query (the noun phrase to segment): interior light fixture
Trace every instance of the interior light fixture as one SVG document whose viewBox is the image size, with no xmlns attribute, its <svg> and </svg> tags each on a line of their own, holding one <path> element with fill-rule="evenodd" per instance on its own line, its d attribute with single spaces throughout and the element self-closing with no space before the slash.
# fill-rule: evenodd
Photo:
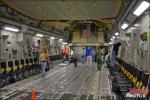
<svg viewBox="0 0 150 100">
<path fill-rule="evenodd" d="M 109 42 L 109 44 L 112 44 L 112 42 Z"/>
<path fill-rule="evenodd" d="M 64 40 L 63 39 L 59 39 L 60 42 Z"/>
<path fill-rule="evenodd" d="M 64 45 L 68 44 L 64 42 L 63 42 Z"/>
<path fill-rule="evenodd" d="M 111 38 L 114 39 L 116 37 L 114 36 Z"/>
<path fill-rule="evenodd" d="M 113 39 L 114 38 L 109 39 L 112 41 Z"/>
<path fill-rule="evenodd" d="M 41 37 L 43 37 L 45 35 L 37 33 L 36 36 Z"/>
<path fill-rule="evenodd" d="M 119 38 L 119 37 L 120 36 L 116 37 Z"/>
<path fill-rule="evenodd" d="M 135 28 L 133 27 L 129 28 L 132 30 Z"/>
<path fill-rule="evenodd" d="M 19 29 L 11 27 L 4 27 L 4 29 L 9 31 L 18 32 L 19 30 Z"/>
<path fill-rule="evenodd" d="M 71 43 L 69 44 L 68 45 L 68 46 L 72 46 L 72 43 Z"/>
<path fill-rule="evenodd" d="M 50 39 L 55 39 L 55 37 L 51 36 Z"/>
<path fill-rule="evenodd" d="M 139 16 L 150 6 L 150 3 L 149 3 L 145 1 L 143 1 L 137 8 L 133 13 L 134 15 Z"/>
<path fill-rule="evenodd" d="M 120 34 L 117 32 L 114 34 L 117 36 Z"/>
<path fill-rule="evenodd" d="M 133 25 L 136 27 L 141 26 L 138 24 Z"/>
<path fill-rule="evenodd" d="M 128 26 L 127 22 L 126 24 L 125 22 L 121 27 L 122 29 L 126 29 Z"/>
</svg>

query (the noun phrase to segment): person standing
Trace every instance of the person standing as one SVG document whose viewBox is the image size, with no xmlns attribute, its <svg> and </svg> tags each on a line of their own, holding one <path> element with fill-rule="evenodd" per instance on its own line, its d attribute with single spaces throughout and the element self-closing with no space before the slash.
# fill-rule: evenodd
<svg viewBox="0 0 150 100">
<path fill-rule="evenodd" d="M 74 53 L 73 60 L 75 68 L 76 66 L 77 68 L 78 57 L 77 53 Z"/>
<path fill-rule="evenodd" d="M 107 53 L 108 55 L 108 51 L 105 47 L 103 50 L 103 60 L 105 64 L 106 60 L 106 58 L 105 60 Z"/>
<path fill-rule="evenodd" d="M 44 80 L 46 76 L 46 74 L 45 70 L 48 64 L 48 56 L 46 48 L 42 48 L 40 54 L 40 58 L 39 58 L 42 68 L 42 80 Z"/>
<path fill-rule="evenodd" d="M 39 58 L 40 52 L 41 44 L 40 40 L 37 40 L 37 43 L 33 45 L 34 50 L 35 54 L 35 58 L 36 58 L 38 65 L 39 63 Z"/>
<path fill-rule="evenodd" d="M 102 62 L 103 64 L 102 58 L 103 60 L 103 54 L 101 48 L 99 48 L 99 49 L 96 53 L 96 58 L 97 66 L 98 70 L 101 70 Z"/>
<path fill-rule="evenodd" d="M 74 53 L 73 49 L 70 49 L 70 61 L 69 59 L 71 65 L 72 62 L 73 64 L 73 57 Z"/>
<path fill-rule="evenodd" d="M 112 67 L 116 65 L 115 64 L 116 57 L 118 54 L 119 46 L 120 48 L 121 44 L 120 42 L 116 42 L 118 43 L 114 44 L 113 48 L 112 53 L 111 65 Z"/>
<path fill-rule="evenodd" d="M 63 53 L 64 51 L 64 56 L 67 61 L 69 58 L 69 51 L 70 53 L 69 47 L 65 46 L 64 49 Z"/>
<path fill-rule="evenodd" d="M 95 58 L 96 52 L 94 48 L 92 48 L 92 62 L 94 63 L 95 62 Z"/>
<path fill-rule="evenodd" d="M 87 66 L 92 66 L 92 48 L 88 47 L 87 46 L 86 53 L 86 58 Z"/>
<path fill-rule="evenodd" d="M 81 53 L 82 64 L 86 63 L 85 62 L 85 57 L 86 59 L 85 54 L 85 49 L 84 47 Z"/>
</svg>

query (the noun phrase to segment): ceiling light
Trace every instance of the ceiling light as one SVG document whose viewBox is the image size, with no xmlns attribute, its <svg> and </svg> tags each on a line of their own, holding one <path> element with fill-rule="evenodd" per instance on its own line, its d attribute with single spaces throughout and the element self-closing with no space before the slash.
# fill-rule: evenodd
<svg viewBox="0 0 150 100">
<path fill-rule="evenodd" d="M 126 29 L 128 26 L 127 22 L 126 24 L 125 22 L 121 27 L 122 29 Z"/>
<path fill-rule="evenodd" d="M 119 38 L 119 37 L 120 36 L 116 37 Z"/>
<path fill-rule="evenodd" d="M 148 2 L 144 1 L 137 7 L 137 8 L 133 13 L 134 15 L 139 16 L 147 9 L 150 5 Z"/>
<path fill-rule="evenodd" d="M 114 36 L 111 38 L 114 39 L 116 37 Z"/>
<path fill-rule="evenodd" d="M 141 25 L 138 24 L 133 25 L 136 26 L 136 27 Z"/>
<path fill-rule="evenodd" d="M 64 40 L 63 39 L 59 39 L 60 42 Z"/>
<path fill-rule="evenodd" d="M 109 44 L 112 44 L 112 42 L 109 42 Z"/>
<path fill-rule="evenodd" d="M 135 28 L 133 27 L 129 28 L 132 30 Z"/>
<path fill-rule="evenodd" d="M 111 42 L 113 39 L 114 38 L 111 38 Z"/>
<path fill-rule="evenodd" d="M 45 36 L 42 34 L 36 34 L 36 36 L 41 37 Z"/>
<path fill-rule="evenodd" d="M 9 27 L 4 27 L 4 29 L 9 31 L 18 32 L 19 30 L 20 29 Z"/>
<path fill-rule="evenodd" d="M 68 43 L 63 42 L 64 45 Z"/>
<path fill-rule="evenodd" d="M 71 43 L 69 44 L 68 45 L 68 46 L 72 46 L 72 43 Z"/>
<path fill-rule="evenodd" d="M 50 39 L 55 39 L 55 37 L 51 36 Z"/>
<path fill-rule="evenodd" d="M 118 32 L 114 34 L 117 36 L 120 34 Z"/>
</svg>

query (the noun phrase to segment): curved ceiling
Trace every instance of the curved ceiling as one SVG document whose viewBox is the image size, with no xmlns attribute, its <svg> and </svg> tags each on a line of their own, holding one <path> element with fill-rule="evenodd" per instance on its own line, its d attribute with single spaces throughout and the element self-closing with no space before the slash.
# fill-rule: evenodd
<svg viewBox="0 0 150 100">
<path fill-rule="evenodd" d="M 110 19 L 116 17 L 116 16 L 120 9 L 121 1 L 123 0 L 3 0 L 4 3 L 13 8 L 17 11 L 35 19 L 42 20 L 88 20 L 92 19 L 96 20 L 105 19 Z"/>
</svg>

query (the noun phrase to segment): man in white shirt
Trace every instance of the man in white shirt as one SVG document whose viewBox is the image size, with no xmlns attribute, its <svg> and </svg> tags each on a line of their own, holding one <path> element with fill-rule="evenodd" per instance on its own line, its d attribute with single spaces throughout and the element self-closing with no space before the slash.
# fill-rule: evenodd
<svg viewBox="0 0 150 100">
<path fill-rule="evenodd" d="M 35 56 L 37 60 L 37 63 L 39 63 L 39 56 L 41 45 L 41 43 L 39 39 L 35 45 L 33 45 L 33 47 L 35 52 Z"/>
</svg>

